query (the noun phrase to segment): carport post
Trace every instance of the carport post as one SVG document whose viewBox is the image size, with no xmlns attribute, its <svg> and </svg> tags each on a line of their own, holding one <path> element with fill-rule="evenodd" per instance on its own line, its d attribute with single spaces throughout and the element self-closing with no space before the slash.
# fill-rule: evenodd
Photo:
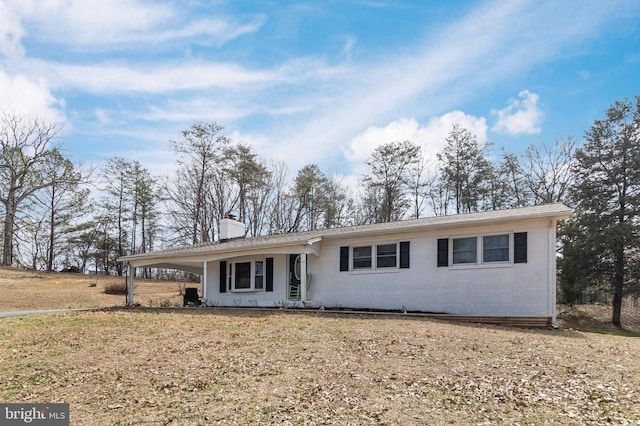
<svg viewBox="0 0 640 426">
<path fill-rule="evenodd" d="M 128 306 L 134 306 L 134 283 L 135 267 L 128 263 L 127 289 L 126 304 Z"/>
<path fill-rule="evenodd" d="M 307 298 L 307 285 L 306 287 L 307 279 L 307 253 L 301 253 L 300 256 L 301 263 L 300 264 L 300 288 L 301 302 L 305 302 Z"/>
<path fill-rule="evenodd" d="M 201 293 L 202 297 L 206 302 L 208 296 L 207 292 L 208 272 L 208 262 L 204 260 L 203 265 L 203 274 L 201 277 Z"/>
</svg>

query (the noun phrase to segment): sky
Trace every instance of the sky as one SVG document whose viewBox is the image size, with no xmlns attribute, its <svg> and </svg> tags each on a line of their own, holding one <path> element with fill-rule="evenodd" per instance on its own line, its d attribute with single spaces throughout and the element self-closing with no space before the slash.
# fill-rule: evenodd
<svg viewBox="0 0 640 426">
<path fill-rule="evenodd" d="M 248 144 L 265 160 L 285 162 L 292 174 L 307 164 L 317 163 L 324 172 L 355 179 L 363 172 L 364 162 L 378 145 L 407 139 L 422 146 L 427 156 L 434 159 L 454 123 L 473 131 L 480 142 L 517 153 L 532 145 L 572 136 L 581 141 L 585 132 L 615 100 L 640 94 L 640 0 L 488 0 L 439 1 L 353 0 L 302 1 L 200 0 L 168 1 L 140 0 L 0 0 L 0 109 L 59 123 L 64 152 L 72 159 L 97 166 L 115 155 L 140 162 L 155 174 L 170 174 L 176 163 L 169 144 L 196 121 L 217 122 L 233 141 Z"/>
</svg>

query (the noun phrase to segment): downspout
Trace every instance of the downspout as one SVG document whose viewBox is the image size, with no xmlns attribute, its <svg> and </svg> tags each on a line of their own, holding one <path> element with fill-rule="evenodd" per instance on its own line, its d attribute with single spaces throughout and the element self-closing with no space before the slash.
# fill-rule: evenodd
<svg viewBox="0 0 640 426">
<path fill-rule="evenodd" d="M 126 306 L 134 306 L 134 282 L 135 268 L 129 263 L 127 263 L 128 268 L 127 283 L 127 287 Z"/>
<path fill-rule="evenodd" d="M 549 313 L 552 319 L 552 327 L 557 329 L 556 318 L 556 300 L 557 282 L 556 259 L 556 230 L 557 222 L 554 218 L 550 218 L 549 222 L 548 237 L 548 269 L 548 307 Z"/>
</svg>

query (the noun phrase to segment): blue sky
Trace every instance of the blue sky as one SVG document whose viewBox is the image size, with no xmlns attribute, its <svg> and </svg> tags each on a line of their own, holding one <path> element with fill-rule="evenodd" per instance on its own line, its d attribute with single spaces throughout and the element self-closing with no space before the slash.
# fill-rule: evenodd
<svg viewBox="0 0 640 426">
<path fill-rule="evenodd" d="M 528 145 L 572 135 L 581 140 L 585 131 L 615 100 L 640 94 L 640 2 L 636 0 L 389 1 L 381 0 L 302 1 L 0 0 L 0 108 L 62 122 L 64 147 L 71 158 L 96 165 L 117 154 L 140 162 L 156 173 L 170 173 L 175 162 L 167 143 L 196 120 L 223 124 L 227 137 L 252 145 L 263 158 L 285 162 L 293 173 L 308 163 L 317 163 L 324 171 L 356 178 L 364 161 L 379 144 L 408 139 L 420 144 L 431 157 L 444 145 L 443 139 L 455 122 L 475 132 L 480 139 L 519 153 Z"/>
</svg>

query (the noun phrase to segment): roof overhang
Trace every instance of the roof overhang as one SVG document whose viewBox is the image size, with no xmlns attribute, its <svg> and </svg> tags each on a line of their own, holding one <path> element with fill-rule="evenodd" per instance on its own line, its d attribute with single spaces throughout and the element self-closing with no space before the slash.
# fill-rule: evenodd
<svg viewBox="0 0 640 426">
<path fill-rule="evenodd" d="M 148 253 L 123 257 L 119 260 L 127 263 L 133 267 L 148 267 L 174 269 L 202 275 L 204 271 L 204 263 L 214 261 L 246 257 L 266 256 L 265 257 L 282 254 L 299 253 L 312 254 L 320 257 L 320 247 L 317 243 L 321 241 L 322 237 L 317 237 L 302 243 L 298 241 L 287 244 L 277 243 L 264 245 L 250 248 L 223 243 L 211 246 L 211 250 L 201 250 L 195 251 L 185 250 L 181 252 L 164 252 Z"/>
<path fill-rule="evenodd" d="M 252 238 L 231 240 L 223 243 L 213 243 L 128 256 L 118 259 L 134 267 L 153 267 L 175 269 L 202 275 L 205 262 L 253 256 L 267 256 L 280 254 L 303 253 L 320 256 L 320 243 L 324 240 L 344 239 L 365 236 L 409 233 L 428 230 L 454 229 L 493 224 L 502 224 L 536 220 L 548 220 L 550 224 L 570 217 L 574 210 L 562 204 L 550 204 L 539 206 L 447 216 L 440 216 L 389 223 L 381 223 L 290 234 L 284 234 Z"/>
</svg>

